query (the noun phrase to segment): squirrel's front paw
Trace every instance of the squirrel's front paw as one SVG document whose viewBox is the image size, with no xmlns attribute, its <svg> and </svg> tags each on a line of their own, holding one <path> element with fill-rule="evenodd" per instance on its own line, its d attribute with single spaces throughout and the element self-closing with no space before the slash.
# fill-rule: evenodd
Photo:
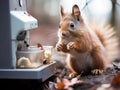
<svg viewBox="0 0 120 90">
<path fill-rule="evenodd" d="M 67 44 L 67 49 L 70 50 L 74 48 L 74 42 L 71 42 Z"/>
<path fill-rule="evenodd" d="M 65 44 L 61 43 L 60 43 L 56 45 L 56 50 L 59 51 L 68 52 L 68 51 Z"/>
<path fill-rule="evenodd" d="M 58 51 L 62 51 L 62 50 L 64 46 L 64 44 L 57 44 L 56 47 L 57 52 Z"/>
<path fill-rule="evenodd" d="M 104 70 L 102 69 L 94 69 L 90 72 L 93 72 L 91 73 L 95 75 L 102 74 Z"/>
</svg>

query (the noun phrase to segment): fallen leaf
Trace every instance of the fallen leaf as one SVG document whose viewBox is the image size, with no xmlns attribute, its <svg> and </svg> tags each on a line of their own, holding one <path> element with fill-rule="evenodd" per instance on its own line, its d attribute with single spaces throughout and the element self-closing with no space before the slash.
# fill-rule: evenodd
<svg viewBox="0 0 120 90">
<path fill-rule="evenodd" d="M 57 90 L 65 90 L 63 89 L 68 90 L 73 90 L 72 87 L 69 87 L 75 84 L 83 82 L 80 80 L 78 80 L 77 76 L 76 78 L 72 78 L 71 80 L 64 78 L 61 79 L 57 78 Z"/>
<path fill-rule="evenodd" d="M 120 87 L 120 73 L 118 73 L 113 79 L 111 83 L 111 86 L 116 87 Z"/>
</svg>

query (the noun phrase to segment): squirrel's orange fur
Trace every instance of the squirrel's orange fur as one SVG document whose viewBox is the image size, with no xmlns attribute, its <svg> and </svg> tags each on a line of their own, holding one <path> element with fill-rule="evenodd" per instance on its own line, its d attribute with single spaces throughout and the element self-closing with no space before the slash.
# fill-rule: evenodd
<svg viewBox="0 0 120 90">
<path fill-rule="evenodd" d="M 119 52 L 118 45 L 118 40 L 116 36 L 115 37 L 115 32 L 112 27 L 109 27 L 105 25 L 101 25 L 99 26 L 96 24 L 95 23 L 91 25 L 87 23 L 86 22 L 82 16 L 78 6 L 76 5 L 74 5 L 72 9 L 72 13 L 64 13 L 63 8 L 61 8 L 61 17 L 59 29 L 58 34 L 59 39 L 57 45 L 56 43 L 56 47 L 57 51 L 63 52 L 67 54 L 67 64 L 72 72 L 72 75 L 76 74 L 80 74 L 81 72 L 85 72 L 90 71 L 94 74 L 98 74 L 103 72 L 105 70 L 108 63 L 117 58 Z"/>
</svg>

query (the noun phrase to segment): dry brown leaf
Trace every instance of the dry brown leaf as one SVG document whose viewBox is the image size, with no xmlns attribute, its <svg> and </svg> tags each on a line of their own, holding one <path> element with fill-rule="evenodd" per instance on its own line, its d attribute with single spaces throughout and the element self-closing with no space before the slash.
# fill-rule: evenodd
<svg viewBox="0 0 120 90">
<path fill-rule="evenodd" d="M 120 73 L 118 73 L 113 79 L 111 85 L 114 87 L 120 87 Z"/>
<path fill-rule="evenodd" d="M 57 90 L 62 90 L 66 89 L 69 90 L 73 90 L 70 86 L 74 85 L 75 84 L 83 82 L 77 79 L 79 78 L 75 77 L 77 78 L 72 78 L 71 80 L 64 78 L 61 79 L 57 78 Z"/>
</svg>

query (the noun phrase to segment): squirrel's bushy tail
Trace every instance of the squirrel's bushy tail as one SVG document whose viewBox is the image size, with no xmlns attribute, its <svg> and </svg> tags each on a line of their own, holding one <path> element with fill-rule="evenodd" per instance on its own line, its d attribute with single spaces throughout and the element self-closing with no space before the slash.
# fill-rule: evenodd
<svg viewBox="0 0 120 90">
<path fill-rule="evenodd" d="M 119 38 L 117 36 L 117 31 L 115 31 L 115 30 L 112 26 L 108 25 L 103 22 L 98 25 L 94 23 L 92 26 L 94 27 L 92 27 L 95 32 L 99 38 L 101 42 L 105 48 L 106 49 L 107 57 L 109 61 L 107 62 L 111 62 L 117 59 L 120 59 L 120 55 L 119 42 Z"/>
</svg>

